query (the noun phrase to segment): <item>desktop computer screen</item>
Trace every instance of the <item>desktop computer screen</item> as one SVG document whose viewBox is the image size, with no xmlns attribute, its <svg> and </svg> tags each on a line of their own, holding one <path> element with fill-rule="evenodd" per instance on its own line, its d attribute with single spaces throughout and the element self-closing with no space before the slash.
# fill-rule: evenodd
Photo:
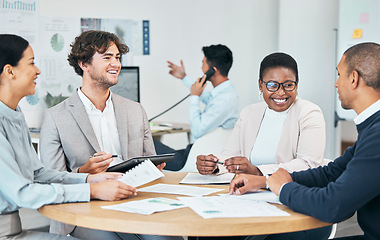
<svg viewBox="0 0 380 240">
<path fill-rule="evenodd" d="M 110 88 L 112 92 L 131 100 L 138 102 L 140 102 L 139 81 L 139 67 L 127 66 L 129 67 L 122 67 L 118 78 L 118 83 Z"/>
</svg>

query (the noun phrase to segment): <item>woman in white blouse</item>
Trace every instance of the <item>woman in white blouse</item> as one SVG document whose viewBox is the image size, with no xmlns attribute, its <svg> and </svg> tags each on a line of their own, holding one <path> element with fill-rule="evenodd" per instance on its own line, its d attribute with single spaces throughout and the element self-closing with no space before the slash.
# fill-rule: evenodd
<svg viewBox="0 0 380 240">
<path fill-rule="evenodd" d="M 325 144 L 325 122 L 320 108 L 311 102 L 297 98 L 298 76 L 297 62 L 286 53 L 274 53 L 265 57 L 261 62 L 258 82 L 260 91 L 265 102 L 250 105 L 243 109 L 230 137 L 221 154 L 217 157 L 211 154 L 207 156 L 201 154 L 197 158 L 197 169 L 202 174 L 211 174 L 221 170 L 239 174 L 243 173 L 256 175 L 257 189 L 266 187 L 266 175 L 273 173 L 279 168 L 284 168 L 290 172 L 316 167 L 322 163 Z M 321 228 L 297 232 L 271 235 L 245 236 L 233 239 L 256 240 L 276 240 L 293 239 L 302 240 L 327 239 L 331 231 L 331 226 Z M 223 167 L 217 164 L 223 160 Z"/>
<path fill-rule="evenodd" d="M 220 155 L 216 156 L 211 154 L 207 156 L 201 155 L 197 157 L 197 169 L 202 174 L 209 174 L 219 171 L 226 171 L 239 174 L 243 173 L 263 176 L 273 173 L 279 168 L 284 168 L 291 172 L 316 167 L 322 163 L 325 144 L 325 123 L 321 109 L 316 105 L 308 101 L 297 98 L 298 78 L 298 70 L 296 61 L 289 55 L 284 53 L 274 53 L 265 57 L 261 62 L 258 82 L 261 95 L 265 101 L 247 106 L 243 109 L 230 137 Z M 265 187 L 265 176 L 258 181 L 259 186 Z M 225 169 L 215 161 L 223 161 Z"/>
</svg>

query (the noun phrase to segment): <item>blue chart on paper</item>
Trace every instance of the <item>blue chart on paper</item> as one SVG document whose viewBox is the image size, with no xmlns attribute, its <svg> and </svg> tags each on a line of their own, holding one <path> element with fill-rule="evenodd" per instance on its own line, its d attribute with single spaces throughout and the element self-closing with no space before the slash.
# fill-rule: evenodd
<svg viewBox="0 0 380 240">
<path fill-rule="evenodd" d="M 27 3 L 22 1 L 13 1 L 1 0 L 0 3 L 1 8 L 6 9 L 13 10 L 30 11 L 36 11 L 36 2 L 31 3 Z"/>
</svg>

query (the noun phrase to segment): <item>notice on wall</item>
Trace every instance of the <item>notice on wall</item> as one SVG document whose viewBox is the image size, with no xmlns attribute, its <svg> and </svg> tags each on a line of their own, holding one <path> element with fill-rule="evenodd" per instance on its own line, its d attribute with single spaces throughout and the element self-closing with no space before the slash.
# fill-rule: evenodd
<svg viewBox="0 0 380 240">
<path fill-rule="evenodd" d="M 30 128 L 37 128 L 41 127 L 44 111 L 48 108 L 53 106 L 62 101 L 74 93 L 82 83 L 81 77 L 76 74 L 73 68 L 68 63 L 67 58 L 70 51 L 70 45 L 81 32 L 88 30 L 101 30 L 114 33 L 124 42 L 129 46 L 130 52 L 122 58 L 122 66 L 132 65 L 132 60 L 134 55 L 143 55 L 143 20 L 119 19 L 106 19 L 56 16 L 55 17 L 40 16 L 38 11 L 39 7 L 38 0 L 0 0 L 0 33 L 18 34 L 28 40 L 34 51 L 36 65 L 40 68 L 41 73 L 37 80 L 36 93 L 21 100 L 20 105 Z M 150 39 L 145 39 L 145 43 Z"/>
</svg>

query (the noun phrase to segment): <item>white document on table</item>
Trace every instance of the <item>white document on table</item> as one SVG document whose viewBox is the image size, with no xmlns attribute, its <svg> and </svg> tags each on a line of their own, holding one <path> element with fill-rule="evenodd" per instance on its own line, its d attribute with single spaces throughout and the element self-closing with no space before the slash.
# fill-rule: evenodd
<svg viewBox="0 0 380 240">
<path fill-rule="evenodd" d="M 133 187 L 137 187 L 145 184 L 155 180 L 164 176 L 164 174 L 149 160 L 145 160 L 145 161 L 139 164 L 130 170 L 128 171 L 119 179 L 118 180 L 124 183 Z"/>
<path fill-rule="evenodd" d="M 229 193 L 227 194 L 219 194 L 219 196 L 222 196 L 236 198 L 242 198 L 260 201 L 263 201 L 271 203 L 282 204 L 280 201 L 278 196 L 272 192 L 270 191 L 260 190 L 256 192 L 254 192 L 246 193 L 242 195 L 230 195 Z"/>
<path fill-rule="evenodd" d="M 139 191 L 144 192 L 164 193 L 169 194 L 174 194 L 192 196 L 199 197 L 221 191 L 225 190 L 223 189 L 209 188 L 204 187 L 186 186 L 171 184 L 165 184 L 159 183 L 161 184 L 157 184 L 143 188 L 139 189 Z"/>
<path fill-rule="evenodd" d="M 177 197 L 181 202 L 191 208 L 195 212 L 202 217 L 207 219 L 210 218 L 227 218 L 250 217 L 262 217 L 285 216 L 291 216 L 286 212 L 281 210 L 275 206 L 263 201 L 258 201 L 249 199 L 241 198 L 235 198 L 220 196 L 212 196 L 208 197 Z"/>
<path fill-rule="evenodd" d="M 200 185 L 205 184 L 229 184 L 234 177 L 236 175 L 232 173 L 225 173 L 218 175 L 213 175 L 215 174 L 209 175 L 203 175 L 199 173 L 188 173 L 182 180 L 180 183 L 183 184 L 196 184 Z"/>
<path fill-rule="evenodd" d="M 127 202 L 119 204 L 113 205 L 103 206 L 100 208 L 106 209 L 126 212 L 133 213 L 148 215 L 152 214 L 156 212 L 160 212 L 172 210 L 187 207 L 187 206 L 183 204 L 179 201 L 177 200 L 159 197 L 155 198 L 151 198 L 140 200 Z"/>
</svg>

